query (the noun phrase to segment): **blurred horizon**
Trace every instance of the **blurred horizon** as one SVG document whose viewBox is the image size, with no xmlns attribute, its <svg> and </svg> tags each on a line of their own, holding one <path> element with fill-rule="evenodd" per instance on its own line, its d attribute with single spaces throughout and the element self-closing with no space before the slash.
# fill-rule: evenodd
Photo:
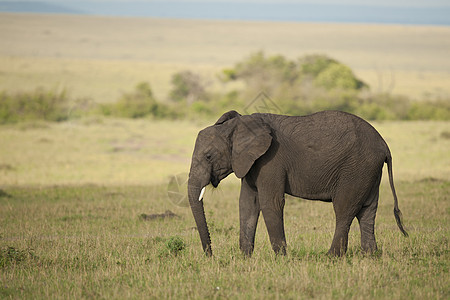
<svg viewBox="0 0 450 300">
<path fill-rule="evenodd" d="M 116 1 L 97 0 L 91 1 L 57 0 L 41 1 L 0 1 L 0 12 L 21 13 L 79 14 L 84 15 L 131 17 L 175 18 L 182 19 L 231 20 L 258 21 L 314 22 L 323 23 L 357 23 L 380 24 L 431 25 L 450 26 L 450 3 L 442 0 L 435 0 L 424 3 L 420 1 L 365 1 L 362 5 L 359 1 L 346 0 L 342 1 L 330 0 L 317 1 L 313 4 L 311 0 L 296 0 L 276 2 L 268 0 L 224 1 L 191 1 L 187 0 L 167 1 L 120 0 Z"/>
</svg>

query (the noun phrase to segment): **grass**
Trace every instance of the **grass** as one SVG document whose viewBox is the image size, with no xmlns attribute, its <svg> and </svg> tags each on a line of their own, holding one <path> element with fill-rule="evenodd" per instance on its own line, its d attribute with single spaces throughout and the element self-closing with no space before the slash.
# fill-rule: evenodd
<svg viewBox="0 0 450 300">
<path fill-rule="evenodd" d="M 326 54 L 348 65 L 377 92 L 400 93 L 415 99 L 432 98 L 448 98 L 450 91 L 449 63 L 446 55 L 450 50 L 450 27 L 383 25 L 291 23 L 275 22 L 211 21 L 125 18 L 82 16 L 10 14 L 2 13 L 0 20 L 0 89 L 15 92 L 26 89 L 33 90 L 39 86 L 51 89 L 56 87 L 65 88 L 76 98 L 90 98 L 97 102 L 109 102 L 117 100 L 123 92 L 131 90 L 138 82 L 149 81 L 157 98 L 163 100 L 170 89 L 170 77 L 176 72 L 187 69 L 200 73 L 220 88 L 215 81 L 217 73 L 223 68 L 230 67 L 251 53 L 262 50 L 270 54 L 281 54 L 290 58 L 317 53 Z"/>
<path fill-rule="evenodd" d="M 85 184 L 144 184 L 165 182 L 170 175 L 187 171 L 190 162 L 190 158 L 199 126 L 192 123 L 163 121 L 153 122 L 146 120 L 131 121 L 127 120 L 102 119 L 92 118 L 56 124 L 48 123 L 25 123 L 21 125 L 3 126 L 0 131 L 0 135 L 3 143 L 0 149 L 0 173 L 2 177 L 2 184 L 13 185 L 37 185 L 60 184 L 78 185 Z"/>
<path fill-rule="evenodd" d="M 336 299 L 349 298 L 444 299 L 449 297 L 448 272 L 449 265 L 448 236 L 448 223 L 450 182 L 426 180 L 415 182 L 397 182 L 401 205 L 410 237 L 404 238 L 396 227 L 392 211 L 393 203 L 388 186 L 383 184 L 376 231 L 380 252 L 371 256 L 363 255 L 359 249 L 359 232 L 357 224 L 352 227 L 349 252 L 343 259 L 329 258 L 325 253 L 331 242 L 334 222 L 331 205 L 293 199 L 288 200 L 286 206 L 286 228 L 289 249 L 287 257 L 276 257 L 270 249 L 264 224 L 261 219 L 258 229 L 254 257 L 245 259 L 239 252 L 238 243 L 237 186 L 227 185 L 212 195 L 208 192 L 206 207 L 213 242 L 214 258 L 207 258 L 203 254 L 190 209 L 174 206 L 167 199 L 165 186 L 65 186 L 40 188 L 14 187 L 5 188 L 0 199 L 1 207 L 0 247 L 3 255 L 9 249 L 13 249 L 9 263 L 0 268 L 0 295 L 4 298 L 196 298 L 303 298 Z M 143 212 L 160 212 L 168 208 L 177 214 L 178 218 L 144 221 L 138 217 Z"/>
<path fill-rule="evenodd" d="M 383 122 L 373 124 L 389 142 L 394 159 L 394 175 L 400 204 L 409 238 L 404 238 L 396 226 L 393 214 L 393 199 L 384 175 L 376 224 L 376 236 L 380 251 L 374 255 L 363 255 L 359 249 L 359 230 L 356 220 L 351 229 L 348 254 L 342 258 L 330 258 L 325 254 L 331 243 L 334 227 L 334 214 L 331 204 L 287 198 L 285 210 L 285 220 L 288 249 L 287 257 L 277 257 L 272 253 L 262 216 L 258 226 L 254 256 L 250 259 L 243 258 L 238 245 L 239 228 L 238 209 L 239 182 L 232 175 L 215 190 L 209 188 L 205 195 L 205 208 L 213 243 L 214 258 L 208 258 L 203 255 L 194 220 L 188 207 L 175 205 L 168 195 L 168 176 L 187 172 L 196 132 L 207 124 L 159 121 L 106 119 L 84 119 L 62 123 L 32 123 L 0 126 L 0 173 L 0 298 L 9 298 L 248 298 L 391 299 L 447 299 L 450 295 L 448 273 L 450 260 L 448 247 L 450 203 L 450 186 L 448 122 Z M 168 210 L 177 215 L 170 218 L 141 218 L 142 214 L 163 214 Z"/>
</svg>

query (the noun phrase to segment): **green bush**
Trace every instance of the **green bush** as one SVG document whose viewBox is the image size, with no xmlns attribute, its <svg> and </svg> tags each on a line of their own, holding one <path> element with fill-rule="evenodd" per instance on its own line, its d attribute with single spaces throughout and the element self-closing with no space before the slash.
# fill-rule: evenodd
<svg viewBox="0 0 450 300">
<path fill-rule="evenodd" d="M 180 237 L 176 236 L 174 237 L 170 237 L 167 242 L 166 245 L 166 246 L 170 253 L 176 256 L 177 255 L 182 251 L 184 250 L 186 246 L 184 240 Z"/>
<path fill-rule="evenodd" d="M 359 80 L 355 77 L 351 69 L 344 65 L 335 63 L 331 65 L 327 68 L 318 74 L 318 75 L 315 79 L 315 83 L 320 87 L 322 87 L 328 90 L 334 89 L 349 90 L 355 90 L 359 89 L 361 85 Z"/>
<path fill-rule="evenodd" d="M 194 113 L 199 114 L 201 114 L 210 115 L 212 112 L 210 105 L 206 104 L 208 103 L 200 102 L 195 102 L 191 105 L 191 109 Z"/>
<path fill-rule="evenodd" d="M 153 98 L 153 93 L 148 83 L 139 83 L 136 87 L 134 92 L 124 94 L 114 105 L 112 112 L 115 116 L 130 118 L 140 118 L 144 117 L 148 115 L 155 115 L 158 109 L 158 105 L 154 97 Z"/>
<path fill-rule="evenodd" d="M 166 118 L 176 118 L 178 114 L 167 105 L 157 102 L 153 95 L 153 93 L 149 84 L 145 82 L 141 82 L 136 86 L 134 91 L 130 93 L 125 93 L 117 102 L 110 104 L 104 104 L 100 105 L 99 110 L 102 115 L 113 116 L 127 118 L 141 118 L 145 117 Z"/>
<path fill-rule="evenodd" d="M 334 65 L 338 63 L 337 61 L 326 56 L 322 55 L 307 55 L 299 59 L 298 62 L 299 66 L 300 64 L 300 69 L 302 73 L 303 74 L 308 75 L 314 78 L 318 76 L 319 74 L 332 65 Z"/>
<path fill-rule="evenodd" d="M 22 121 L 32 121 L 36 120 L 53 121 L 57 122 L 67 120 L 69 116 L 69 99 L 65 91 L 49 91 L 39 88 L 32 92 L 26 92 L 11 94 L 4 92 L 0 93 L 0 124 L 15 123 Z"/>
<path fill-rule="evenodd" d="M 226 81 L 241 80 L 246 84 L 247 88 L 259 92 L 262 90 L 271 93 L 282 83 L 289 82 L 292 86 L 300 76 L 298 65 L 293 61 L 287 59 L 280 55 L 266 57 L 264 53 L 260 51 L 251 55 L 246 59 L 236 64 L 233 69 L 225 69 L 222 74 Z"/>
<path fill-rule="evenodd" d="M 407 113 L 406 119 L 411 120 L 450 120 L 450 101 L 438 101 L 434 102 L 415 102 L 411 104 Z"/>
<path fill-rule="evenodd" d="M 348 111 L 353 109 L 353 107 L 358 100 L 358 93 L 368 86 L 355 76 L 349 67 L 324 55 L 308 55 L 295 60 L 291 60 L 280 55 L 267 56 L 262 52 L 257 52 L 237 64 L 231 69 L 224 69 L 222 77 L 225 83 L 232 81 L 240 81 L 244 83 L 244 88 L 235 96 L 240 100 L 236 102 L 250 103 L 262 90 L 274 100 L 283 113 L 290 114 L 305 114 L 325 109 L 336 109 Z"/>
<path fill-rule="evenodd" d="M 354 109 L 349 111 L 369 120 L 450 120 L 450 101 L 413 101 L 403 96 L 396 96 L 385 94 L 380 94 L 378 95 L 373 95 L 370 99 L 361 100 L 358 105 L 354 107 Z"/>
<path fill-rule="evenodd" d="M 202 81 L 200 76 L 190 71 L 183 71 L 177 73 L 172 76 L 172 80 L 171 82 L 173 87 L 170 92 L 169 97 L 172 101 L 177 102 L 187 102 L 188 106 L 198 101 L 208 101 L 208 95 L 206 92 L 205 84 Z"/>
<path fill-rule="evenodd" d="M 312 113 L 322 110 L 340 110 L 356 114 L 368 120 L 450 120 L 450 101 L 421 101 L 415 102 L 403 96 L 384 94 L 370 94 L 370 87 L 360 79 L 356 77 L 350 67 L 324 55 L 308 55 L 293 61 L 279 55 L 267 56 L 262 52 L 257 52 L 237 64 L 232 68 L 225 69 L 220 77 L 225 84 L 234 81 L 241 81 L 244 85 L 244 89 L 216 98 L 217 107 L 242 110 L 258 96 L 263 90 L 279 108 L 281 113 L 293 115 L 303 115 Z"/>
</svg>

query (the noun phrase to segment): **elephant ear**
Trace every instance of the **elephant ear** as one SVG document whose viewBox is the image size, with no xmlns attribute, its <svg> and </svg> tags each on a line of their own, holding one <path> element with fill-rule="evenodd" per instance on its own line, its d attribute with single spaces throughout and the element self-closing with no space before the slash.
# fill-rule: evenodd
<svg viewBox="0 0 450 300">
<path fill-rule="evenodd" d="M 270 127 L 262 121 L 251 116 L 242 116 L 237 124 L 232 137 L 232 167 L 235 174 L 238 178 L 242 178 L 248 173 L 254 162 L 266 152 L 271 145 L 272 139 Z"/>
<path fill-rule="evenodd" d="M 215 125 L 219 125 L 222 124 L 227 121 L 234 118 L 242 116 L 239 113 L 233 110 L 225 113 L 219 118 L 215 124 Z"/>
</svg>

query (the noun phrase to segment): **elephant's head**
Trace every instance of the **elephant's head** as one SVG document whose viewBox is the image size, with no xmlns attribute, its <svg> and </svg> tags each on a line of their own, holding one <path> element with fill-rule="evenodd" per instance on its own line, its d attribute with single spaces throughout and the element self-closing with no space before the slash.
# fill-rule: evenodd
<svg viewBox="0 0 450 300">
<path fill-rule="evenodd" d="M 203 202 L 204 187 L 211 183 L 216 188 L 221 180 L 228 176 L 233 171 L 238 178 L 244 177 L 248 172 L 256 160 L 264 154 L 270 146 L 272 141 L 271 131 L 268 126 L 255 116 L 242 116 L 234 110 L 226 113 L 213 125 L 199 132 L 193 152 L 188 184 L 188 196 L 190 204 L 199 233 L 204 251 L 208 255 L 212 254 L 210 237 L 205 216 Z"/>
</svg>

